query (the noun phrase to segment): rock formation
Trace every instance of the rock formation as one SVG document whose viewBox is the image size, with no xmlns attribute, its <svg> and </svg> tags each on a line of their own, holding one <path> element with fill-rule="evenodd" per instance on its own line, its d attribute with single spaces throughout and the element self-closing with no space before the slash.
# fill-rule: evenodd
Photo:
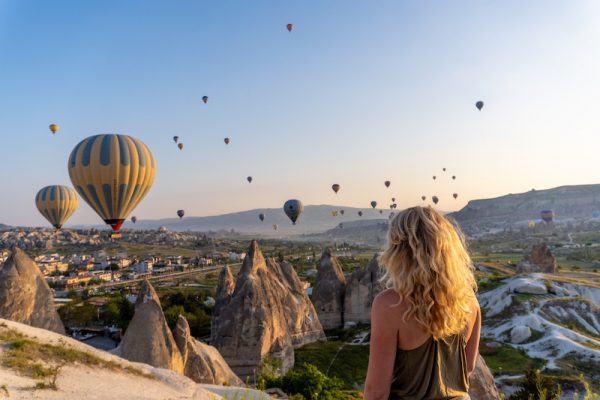
<svg viewBox="0 0 600 400">
<path fill-rule="evenodd" d="M 153 287 L 148 281 L 143 281 L 136 302 L 134 315 L 119 346 L 114 353 L 128 360 L 145 363 L 155 367 L 169 369 L 182 374 L 184 369 L 183 360 L 172 334 L 167 324 L 157 295 Z"/>
<path fill-rule="evenodd" d="M 292 266 L 287 263 L 279 264 L 271 259 L 265 260 L 256 241 L 252 241 L 236 281 L 235 288 L 228 299 L 224 297 L 215 307 L 216 317 L 212 327 L 212 344 L 216 347 L 230 366 L 242 379 L 253 378 L 256 370 L 267 357 L 279 360 L 281 364 L 280 371 L 285 372 L 294 365 L 294 348 L 319 340 L 325 340 L 324 333 L 314 308 L 304 291 L 297 275 Z M 217 292 L 223 296 L 229 290 L 223 284 L 229 285 L 226 271 Z"/>
<path fill-rule="evenodd" d="M 329 247 L 323 253 L 318 265 L 318 270 L 316 282 L 313 288 L 311 299 L 317 311 L 319 319 L 324 329 L 330 329 L 341 328 L 343 325 L 344 297 L 346 288 L 346 280 L 337 259 Z"/>
<path fill-rule="evenodd" d="M 374 298 L 383 288 L 383 285 L 378 281 L 382 274 L 378 261 L 378 255 L 375 255 L 366 267 L 355 270 L 347 282 L 344 303 L 344 320 L 345 324 L 352 323 L 370 323 L 371 309 Z"/>
<path fill-rule="evenodd" d="M 557 261 L 546 244 L 536 244 L 532 246 L 531 252 L 517 267 L 517 272 L 522 273 L 542 272 L 547 273 L 553 273 L 557 272 Z"/>
<path fill-rule="evenodd" d="M 180 315 L 177 322 L 174 333 L 174 339 L 181 354 L 183 359 L 184 369 L 184 375 L 198 383 L 232 386 L 242 386 L 243 383 L 230 368 L 216 348 L 203 343 L 193 338 L 191 334 L 188 322 L 184 316 Z"/>
<path fill-rule="evenodd" d="M 211 323 L 211 338 L 210 343 L 214 343 L 216 339 L 213 335 L 221 330 L 219 325 L 223 319 L 220 318 L 220 313 L 223 308 L 228 305 L 235 288 L 235 279 L 229 266 L 225 266 L 219 273 L 218 285 Z"/>
<path fill-rule="evenodd" d="M 479 354 L 475 368 L 469 379 L 470 383 L 469 394 L 472 400 L 499 400 L 500 397 L 492 375 L 483 358 Z"/>
<path fill-rule="evenodd" d="M 65 330 L 54 304 L 53 294 L 36 264 L 19 248 L 15 249 L 0 269 L 0 317 L 63 334 Z"/>
</svg>

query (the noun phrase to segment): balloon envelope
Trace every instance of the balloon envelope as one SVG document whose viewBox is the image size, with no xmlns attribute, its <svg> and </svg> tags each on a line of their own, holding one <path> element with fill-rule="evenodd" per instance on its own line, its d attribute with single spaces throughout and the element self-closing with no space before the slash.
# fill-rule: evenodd
<svg viewBox="0 0 600 400">
<path fill-rule="evenodd" d="M 137 222 L 137 218 L 136 216 L 132 216 L 131 219 L 131 221 L 135 224 Z"/>
<path fill-rule="evenodd" d="M 388 180 L 389 181 L 385 181 L 384 184 L 387 188 L 389 188 L 391 184 L 392 183 Z"/>
<path fill-rule="evenodd" d="M 303 213 L 304 209 L 303 203 L 299 200 L 295 199 L 290 199 L 284 203 L 283 208 L 285 213 L 290 219 L 293 222 L 294 226 L 299 216 Z"/>
<path fill-rule="evenodd" d="M 73 150 L 69 158 L 68 165 L 69 174 L 74 187 L 87 204 L 116 232 L 120 229 L 122 223 L 148 193 L 154 181 L 156 170 L 155 160 L 149 148 L 140 140 L 127 135 L 107 134 L 102 134 L 89 137 L 80 142 Z"/>
<path fill-rule="evenodd" d="M 426 200 L 426 196 L 421 196 L 421 198 L 424 202 Z"/>
<path fill-rule="evenodd" d="M 178 147 L 181 151 L 183 148 L 183 143 L 178 143 Z"/>
<path fill-rule="evenodd" d="M 362 211 L 358 211 L 358 214 L 361 218 L 363 214 L 363 212 Z"/>
<path fill-rule="evenodd" d="M 180 219 L 185 215 L 185 211 L 183 210 L 179 210 L 178 209 L 177 214 Z"/>
<path fill-rule="evenodd" d="M 264 213 L 260 213 L 259 216 L 260 221 L 264 221 L 265 217 L 265 214 Z"/>
<path fill-rule="evenodd" d="M 554 211 L 552 210 L 543 210 L 540 212 L 540 216 L 543 221 L 547 223 L 553 222 L 555 215 Z"/>
<path fill-rule="evenodd" d="M 178 143 L 179 137 L 177 136 L 173 136 L 173 141 L 176 143 Z"/>
<path fill-rule="evenodd" d="M 377 205 L 377 202 L 375 201 L 371 201 L 370 204 L 373 209 L 375 209 Z"/>
<path fill-rule="evenodd" d="M 437 204 L 439 201 L 438 197 L 436 196 L 432 196 L 432 200 L 434 204 Z"/>
<path fill-rule="evenodd" d="M 455 180 L 456 178 L 455 174 L 454 176 L 453 174 L 452 179 Z"/>
<path fill-rule="evenodd" d="M 62 226 L 76 210 L 78 206 L 78 200 L 76 192 L 71 188 L 60 185 L 53 185 L 42 188 L 37 194 L 35 198 L 36 206 L 38 210 L 56 229 L 60 229 Z"/>
<path fill-rule="evenodd" d="M 345 211 L 346 210 L 341 209 L 343 210 L 340 210 L 340 214 L 343 215 L 344 215 Z"/>
<path fill-rule="evenodd" d="M 286 26 L 286 27 L 288 31 L 288 32 L 292 32 L 292 31 L 294 27 L 294 25 L 290 23 L 289 22 Z"/>
<path fill-rule="evenodd" d="M 54 123 L 49 125 L 49 128 L 54 135 L 60 128 L 60 126 L 56 124 L 55 125 Z"/>
<path fill-rule="evenodd" d="M 457 199 L 458 195 L 457 193 L 453 193 L 454 200 L 455 199 Z"/>
<path fill-rule="evenodd" d="M 208 101 L 208 96 L 203 96 L 202 99 L 202 101 L 206 104 Z"/>
<path fill-rule="evenodd" d="M 273 224 L 273 229 L 276 230 L 278 229 L 278 225 L 277 224 Z"/>
<path fill-rule="evenodd" d="M 338 192 L 340 188 L 340 185 L 338 184 L 334 184 L 332 185 L 332 189 L 335 193 L 339 193 Z"/>
<path fill-rule="evenodd" d="M 224 142 L 227 146 L 230 142 L 230 138 L 226 137 L 225 139 L 224 137 Z"/>
<path fill-rule="evenodd" d="M 251 183 L 253 179 L 252 176 L 248 176 L 247 179 L 248 182 Z"/>
<path fill-rule="evenodd" d="M 481 111 L 482 107 L 483 109 L 484 103 L 483 101 L 482 101 L 477 101 L 476 104 L 477 109 Z"/>
</svg>

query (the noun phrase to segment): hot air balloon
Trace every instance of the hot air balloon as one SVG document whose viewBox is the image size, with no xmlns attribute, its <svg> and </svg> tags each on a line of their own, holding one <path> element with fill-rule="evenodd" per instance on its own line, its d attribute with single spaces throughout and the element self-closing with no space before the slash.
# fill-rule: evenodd
<svg viewBox="0 0 600 400">
<path fill-rule="evenodd" d="M 289 22 L 286 26 L 286 27 L 288 31 L 288 32 L 292 32 L 292 31 L 294 27 L 294 25 L 290 23 Z"/>
<path fill-rule="evenodd" d="M 393 203 L 394 201 L 395 203 L 396 199 L 394 197 L 391 199 Z"/>
<path fill-rule="evenodd" d="M 379 213 L 382 214 L 383 212 L 383 210 L 379 210 Z"/>
<path fill-rule="evenodd" d="M 335 217 L 338 215 L 338 211 L 334 211 L 336 210 L 332 211 L 331 212 L 332 216 Z"/>
<path fill-rule="evenodd" d="M 227 137 L 225 139 L 224 137 L 224 142 L 227 146 L 230 142 L 230 139 L 231 138 Z"/>
<path fill-rule="evenodd" d="M 528 224 L 528 228 L 535 228 L 536 224 L 535 221 L 529 221 Z"/>
<path fill-rule="evenodd" d="M 278 225 L 277 224 L 273 224 L 273 230 L 278 230 Z"/>
<path fill-rule="evenodd" d="M 393 209 L 394 205 L 395 204 L 390 204 L 390 209 Z"/>
<path fill-rule="evenodd" d="M 202 100 L 206 105 L 208 101 L 208 96 L 204 96 L 203 95 Z"/>
<path fill-rule="evenodd" d="M 436 180 L 436 176 L 434 174 L 433 179 L 434 180 Z"/>
<path fill-rule="evenodd" d="M 455 199 L 457 199 L 458 195 L 457 193 L 453 193 L 454 200 Z"/>
<path fill-rule="evenodd" d="M 185 216 L 185 211 L 183 210 L 179 210 L 178 209 L 177 214 L 180 219 L 183 218 L 184 214 Z"/>
<path fill-rule="evenodd" d="M 385 188 L 389 188 L 391 184 L 392 183 L 388 180 L 384 182 L 384 185 L 387 187 Z"/>
<path fill-rule="evenodd" d="M 290 219 L 295 226 L 297 220 L 299 216 L 303 213 L 304 209 L 303 203 L 299 200 L 295 199 L 292 199 L 285 202 L 283 208 L 285 213 Z"/>
<path fill-rule="evenodd" d="M 52 134 L 55 134 L 60 128 L 61 127 L 57 124 L 53 124 L 55 123 L 49 125 L 49 129 L 51 130 Z"/>
<path fill-rule="evenodd" d="M 102 134 L 86 138 L 73 149 L 69 158 L 68 167 L 70 178 L 75 188 L 79 194 L 114 231 L 118 232 L 123 222 L 147 194 L 152 186 L 156 173 L 155 159 L 150 150 L 142 141 L 126 135 L 110 134 Z"/>
<path fill-rule="evenodd" d="M 178 136 L 173 136 L 173 140 L 177 145 L 179 138 Z"/>
<path fill-rule="evenodd" d="M 344 215 L 345 211 L 346 210 L 341 209 L 343 210 L 340 210 L 340 214 L 343 215 Z"/>
<path fill-rule="evenodd" d="M 60 229 L 62 226 L 76 210 L 78 206 L 78 199 L 75 190 L 65 186 L 59 185 L 53 185 L 42 188 L 37 194 L 35 198 L 36 206 L 38 210 L 56 229 Z"/>
<path fill-rule="evenodd" d="M 483 107 L 484 105 L 484 102 L 482 101 L 477 101 L 475 105 L 480 112 Z"/>
<path fill-rule="evenodd" d="M 426 200 L 426 196 L 421 196 L 422 201 L 425 201 Z"/>
<path fill-rule="evenodd" d="M 395 210 L 397 208 L 397 204 L 395 203 L 392 205 Z"/>
<path fill-rule="evenodd" d="M 360 217 L 362 217 L 363 213 L 362 211 L 358 211 L 359 218 Z"/>
<path fill-rule="evenodd" d="M 432 196 L 432 200 L 434 204 L 437 204 L 439 201 L 438 197 L 436 196 Z"/>
<path fill-rule="evenodd" d="M 332 190 L 337 194 L 340 188 L 340 185 L 338 184 L 333 184 L 332 186 Z"/>
<path fill-rule="evenodd" d="M 371 201 L 370 204 L 373 209 L 375 209 L 377 205 L 377 202 L 375 201 Z"/>
<path fill-rule="evenodd" d="M 248 176 L 247 179 L 247 180 L 250 184 L 253 180 L 252 176 Z"/>
<path fill-rule="evenodd" d="M 540 212 L 540 216 L 543 221 L 547 223 L 549 223 L 553 222 L 555 215 L 553 210 L 543 210 Z"/>
<path fill-rule="evenodd" d="M 394 212 L 391 212 L 389 216 L 390 221 L 394 216 L 395 215 Z"/>
<path fill-rule="evenodd" d="M 455 180 L 456 178 L 455 174 L 454 176 L 453 174 L 452 179 Z"/>
<path fill-rule="evenodd" d="M 183 148 L 183 143 L 178 143 L 178 147 L 181 151 Z"/>
<path fill-rule="evenodd" d="M 137 218 L 136 216 L 132 216 L 131 219 L 131 221 L 135 224 L 137 222 Z"/>
<path fill-rule="evenodd" d="M 444 173 L 446 170 L 446 168 L 444 167 L 442 169 Z"/>
<path fill-rule="evenodd" d="M 264 221 L 265 217 L 265 214 L 264 213 L 260 213 L 259 216 L 259 218 L 261 222 Z"/>
</svg>

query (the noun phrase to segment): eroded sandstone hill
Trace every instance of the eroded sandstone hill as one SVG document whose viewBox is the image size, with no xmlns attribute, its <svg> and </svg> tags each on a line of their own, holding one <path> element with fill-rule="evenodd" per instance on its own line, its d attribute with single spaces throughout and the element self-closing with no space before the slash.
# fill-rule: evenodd
<svg viewBox="0 0 600 400">
<path fill-rule="evenodd" d="M 317 278 L 312 292 L 311 299 L 317 311 L 319 319 L 324 329 L 330 329 L 341 328 L 343 325 L 344 303 L 344 298 L 346 287 L 346 280 L 342 270 L 331 248 L 327 248 L 324 252 L 318 264 Z"/>
<path fill-rule="evenodd" d="M 231 287 L 231 278 L 226 270 L 221 274 L 218 291 L 218 299 L 214 312 L 212 331 L 212 343 L 219 351 L 231 367 L 242 379 L 254 377 L 255 372 L 265 358 L 269 357 L 281 361 L 281 371 L 285 372 L 294 365 L 294 348 L 319 340 L 324 340 L 325 336 L 314 307 L 306 294 L 296 273 L 290 264 L 286 263 L 279 264 L 272 259 L 265 259 L 256 241 L 252 241 L 241 269 L 237 277 L 234 290 L 229 294 Z"/>
<path fill-rule="evenodd" d="M 65 330 L 54 304 L 53 294 L 36 264 L 20 248 L 15 248 L 0 270 L 0 317 L 10 320 L 64 334 Z"/>
<path fill-rule="evenodd" d="M 344 306 L 344 321 L 347 323 L 363 323 L 370 324 L 371 309 L 374 298 L 383 288 L 379 280 L 382 274 L 378 261 L 378 255 L 375 254 L 368 265 L 363 268 L 359 268 L 355 270 L 347 281 Z"/>
</svg>

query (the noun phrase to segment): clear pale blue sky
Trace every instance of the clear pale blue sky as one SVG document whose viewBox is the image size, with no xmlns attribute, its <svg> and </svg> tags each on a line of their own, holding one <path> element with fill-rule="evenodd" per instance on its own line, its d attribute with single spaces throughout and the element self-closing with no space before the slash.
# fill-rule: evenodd
<svg viewBox="0 0 600 400">
<path fill-rule="evenodd" d="M 2 124 L 0 170 L 0 223 L 47 225 L 34 207 L 34 194 L 46 184 L 70 184 L 66 164 L 71 149 L 84 137 L 99 133 L 126 133 L 142 139 L 155 153 L 159 171 L 152 191 L 134 213 L 140 218 L 172 217 L 180 207 L 190 215 L 208 215 L 260 207 L 280 207 L 287 198 L 300 198 L 307 204 L 338 204 L 367 207 L 373 199 L 386 206 L 394 195 L 401 207 L 419 203 L 421 194 L 442 196 L 440 209 L 458 209 L 471 199 L 568 184 L 600 183 L 600 3 L 596 1 L 435 1 L 365 0 L 231 1 L 58 1 L 0 0 L 0 120 Z M 95 223 L 99 220 L 83 200 L 71 223 Z M 51 135 L 47 126 L 54 122 L 62 125 L 58 135 Z M 186 147 L 181 153 L 171 140 L 177 134 Z M 329 188 L 333 182 L 343 186 L 337 197 Z M 480 113 L 473 105 L 478 99 L 487 102 Z M 291 34 L 284 27 L 289 21 L 296 25 Z M 391 190 L 382 186 L 385 179 L 392 180 Z M 233 139 L 227 148 L 222 141 L 226 135 Z M 208 105 L 201 104 L 202 95 L 210 96 Z M 244 180 L 249 174 L 255 178 L 251 185 Z M 459 192 L 459 201 L 451 199 L 452 192 Z"/>
</svg>

